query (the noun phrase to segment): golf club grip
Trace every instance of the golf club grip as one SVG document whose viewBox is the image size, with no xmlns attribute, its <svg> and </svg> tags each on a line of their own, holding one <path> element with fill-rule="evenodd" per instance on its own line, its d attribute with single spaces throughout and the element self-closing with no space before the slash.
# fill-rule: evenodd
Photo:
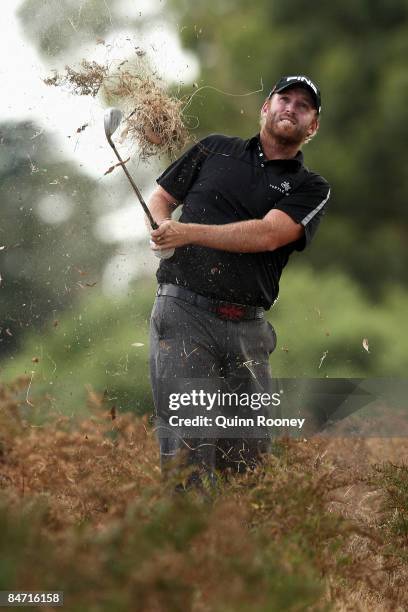
<svg viewBox="0 0 408 612">
<path fill-rule="evenodd" d="M 158 229 L 158 224 L 154 220 L 143 198 L 141 193 L 136 185 L 133 180 L 115 146 L 113 142 L 110 139 L 109 142 L 115 153 L 122 167 L 134 190 L 140 202 L 153 230 Z"/>
</svg>

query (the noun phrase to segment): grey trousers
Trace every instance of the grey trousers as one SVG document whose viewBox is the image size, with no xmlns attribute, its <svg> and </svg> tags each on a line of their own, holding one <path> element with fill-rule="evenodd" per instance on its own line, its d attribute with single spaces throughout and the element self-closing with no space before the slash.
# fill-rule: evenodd
<svg viewBox="0 0 408 612">
<path fill-rule="evenodd" d="M 222 430 L 220 437 L 208 436 L 190 437 L 180 434 L 177 428 L 169 427 L 169 417 L 173 414 L 169 408 L 169 396 L 173 394 L 199 387 L 234 390 L 239 389 L 240 393 L 273 393 L 273 385 L 268 357 L 276 347 L 276 335 L 272 326 L 264 319 L 237 321 L 222 320 L 212 313 L 174 297 L 160 296 L 155 299 L 150 322 L 150 372 L 158 438 L 160 446 L 161 466 L 164 475 L 170 464 L 172 474 L 175 465 L 184 467 L 194 465 L 209 472 L 224 471 L 244 472 L 248 467 L 254 467 L 269 447 L 270 441 L 266 431 L 260 435 L 230 438 L 227 430 Z M 251 410 L 238 408 L 241 413 Z"/>
</svg>

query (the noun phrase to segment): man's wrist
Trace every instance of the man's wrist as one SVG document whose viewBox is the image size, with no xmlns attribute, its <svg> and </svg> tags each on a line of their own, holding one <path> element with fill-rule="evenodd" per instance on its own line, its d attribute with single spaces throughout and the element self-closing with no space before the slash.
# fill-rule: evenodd
<svg viewBox="0 0 408 612">
<path fill-rule="evenodd" d="M 200 228 L 202 232 L 202 230 L 203 226 L 199 224 L 193 223 L 187 223 L 186 225 L 185 223 L 186 232 L 186 236 L 188 240 L 187 244 L 199 245 Z"/>
<path fill-rule="evenodd" d="M 160 216 L 157 218 L 156 219 L 157 224 L 160 226 L 160 224 L 166 221 L 168 221 L 172 219 L 171 215 L 169 216 Z"/>
</svg>

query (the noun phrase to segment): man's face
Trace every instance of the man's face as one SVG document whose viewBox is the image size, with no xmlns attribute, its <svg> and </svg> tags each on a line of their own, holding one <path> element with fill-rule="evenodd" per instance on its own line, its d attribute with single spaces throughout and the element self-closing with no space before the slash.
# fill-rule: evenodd
<svg viewBox="0 0 408 612">
<path fill-rule="evenodd" d="M 273 137 L 283 144 L 293 145 L 297 144 L 300 145 L 315 132 L 318 126 L 318 118 L 311 93 L 306 89 L 302 87 L 292 87 L 281 92 L 273 94 L 273 96 L 265 102 L 262 108 L 263 127 L 269 135 Z"/>
</svg>

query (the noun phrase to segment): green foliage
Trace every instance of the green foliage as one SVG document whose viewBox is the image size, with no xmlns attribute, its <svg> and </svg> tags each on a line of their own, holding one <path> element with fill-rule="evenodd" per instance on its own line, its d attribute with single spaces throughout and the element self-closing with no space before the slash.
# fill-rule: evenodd
<svg viewBox="0 0 408 612">
<path fill-rule="evenodd" d="M 32 334 L 28 340 L 22 355 L 7 360 L 4 375 L 13 379 L 17 372 L 33 377 L 33 393 L 46 394 L 52 407 L 57 403 L 60 409 L 77 412 L 79 407 L 84 407 L 88 390 L 103 394 L 107 403 L 140 413 L 151 410 L 151 400 L 148 373 L 148 323 L 155 287 L 152 281 L 141 281 L 127 300 L 108 299 L 98 293 L 82 301 L 76 310 L 67 312 L 55 323 L 48 321 L 39 334 Z"/>
<path fill-rule="evenodd" d="M 351 282 L 345 274 L 335 270 L 317 275 L 309 268 L 298 268 L 291 264 L 281 282 L 281 296 L 269 316 L 277 332 L 278 346 L 271 359 L 272 369 L 276 376 L 317 377 L 323 376 L 336 377 L 404 377 L 407 368 L 406 343 L 401 331 L 404 327 L 405 312 L 408 306 L 408 295 L 402 289 L 391 287 L 380 303 L 372 304 L 362 292 L 358 285 Z M 363 338 L 368 340 L 369 352 L 363 348 Z"/>
</svg>

